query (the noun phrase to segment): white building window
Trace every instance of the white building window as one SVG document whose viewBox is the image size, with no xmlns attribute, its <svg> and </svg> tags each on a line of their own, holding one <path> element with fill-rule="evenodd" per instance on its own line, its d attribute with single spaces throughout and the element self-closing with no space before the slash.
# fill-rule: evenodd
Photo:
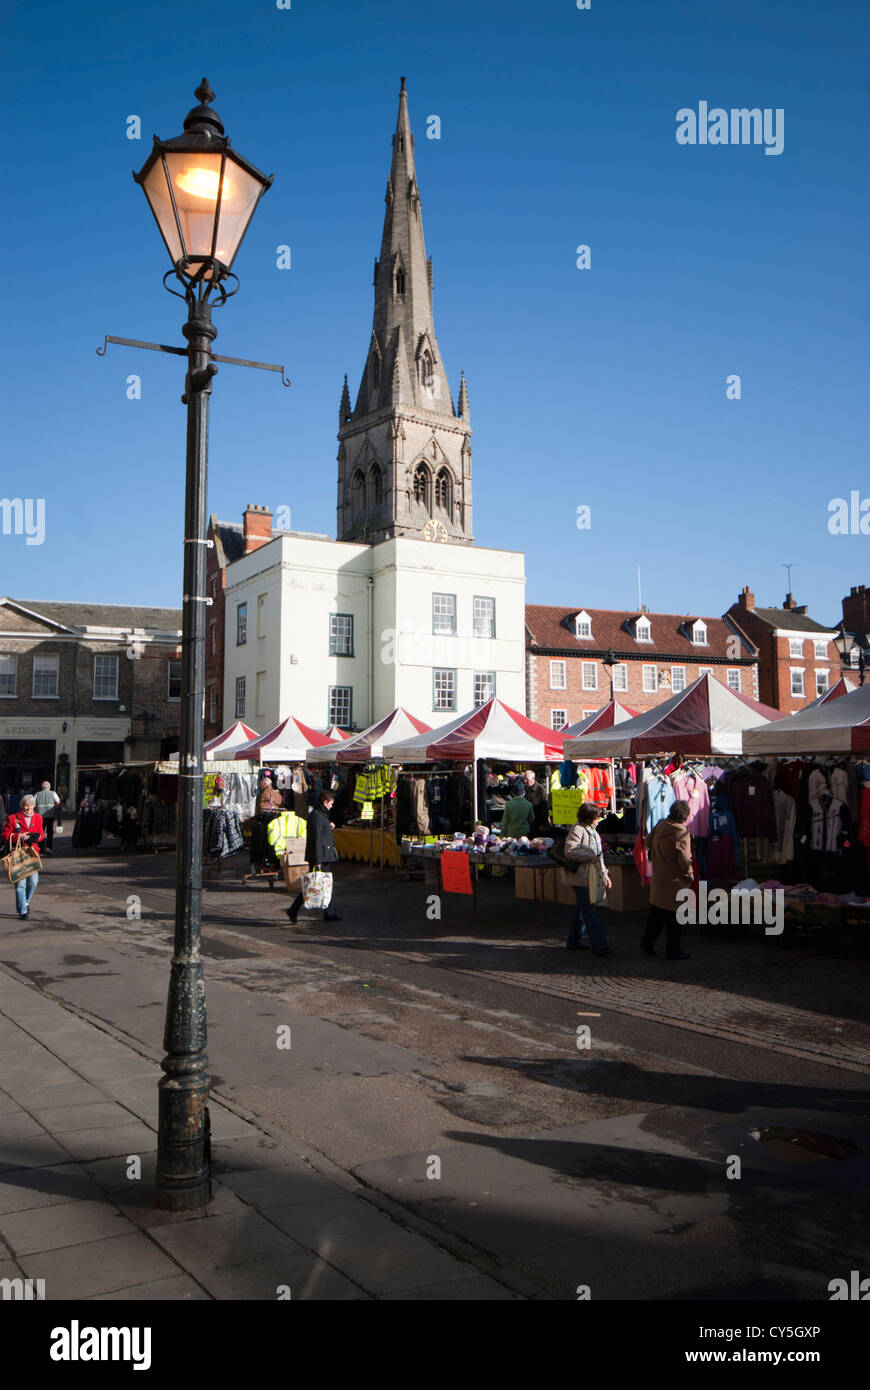
<svg viewBox="0 0 870 1390">
<path fill-rule="evenodd" d="M 681 666 L 672 666 L 671 671 L 671 679 L 672 689 L 674 693 L 682 692 L 686 687 L 686 668 Z"/>
<path fill-rule="evenodd" d="M 352 722 L 352 688 L 344 686 L 329 687 L 329 703 L 328 722 L 330 726 L 334 724 L 343 729 L 350 729 Z"/>
<path fill-rule="evenodd" d="M 628 692 L 628 666 L 624 662 L 616 665 L 612 668 L 613 688 L 614 692 Z"/>
<path fill-rule="evenodd" d="M 827 640 L 814 640 L 814 656 L 816 660 L 826 660 L 828 657 L 828 645 Z"/>
<path fill-rule="evenodd" d="M 576 616 L 575 625 L 575 634 L 578 639 L 591 639 L 592 635 L 591 617 L 584 612 Z"/>
<path fill-rule="evenodd" d="M 644 665 L 642 669 L 642 688 L 645 693 L 652 693 L 657 691 L 658 687 L 658 673 L 655 665 Z"/>
<path fill-rule="evenodd" d="M 550 674 L 550 689 L 557 690 L 563 690 L 567 689 L 567 666 L 565 660 L 551 660 L 549 664 Z"/>
<path fill-rule="evenodd" d="M 821 670 L 817 669 L 815 672 L 816 696 L 818 697 L 827 693 L 829 686 L 829 674 L 828 670 Z"/>
<path fill-rule="evenodd" d="M 638 642 L 652 642 L 651 629 L 651 625 L 648 619 L 638 619 L 636 623 L 635 635 Z"/>
<path fill-rule="evenodd" d="M 555 731 L 559 731 L 567 726 L 567 709 L 553 709 L 551 712 L 551 728 Z"/>
<path fill-rule="evenodd" d="M 1 655 L 0 660 L 0 697 L 13 698 L 17 696 L 17 655 Z"/>
<path fill-rule="evenodd" d="M 118 700 L 118 656 L 101 656 L 94 656 L 93 683 L 93 700 Z"/>
<path fill-rule="evenodd" d="M 246 676 L 241 676 L 236 678 L 235 685 L 235 717 L 242 720 L 245 716 L 246 688 Z"/>
<path fill-rule="evenodd" d="M 456 673 L 455 669 L 437 668 L 433 670 L 433 709 L 437 711 L 451 711 L 456 709 Z"/>
<path fill-rule="evenodd" d="M 741 672 L 739 668 L 733 669 L 727 669 L 727 685 L 730 690 L 741 693 Z"/>
<path fill-rule="evenodd" d="M 456 635 L 456 596 L 452 594 L 433 593 L 433 635 Z"/>
<path fill-rule="evenodd" d="M 582 662 L 582 690 L 598 690 L 598 671 L 595 662 Z"/>
<path fill-rule="evenodd" d="M 581 719 L 585 719 L 597 713 L 599 711 L 595 710 L 584 709 L 582 710 Z"/>
<path fill-rule="evenodd" d="M 237 605 L 237 645 L 245 644 L 247 639 L 247 603 Z"/>
<path fill-rule="evenodd" d="M 803 668 L 790 668 L 791 680 L 791 694 L 795 697 L 804 697 L 805 693 L 805 677 Z"/>
<path fill-rule="evenodd" d="M 167 662 L 167 699 L 173 702 L 180 701 L 181 695 L 182 663 L 180 659 L 172 659 Z"/>
<path fill-rule="evenodd" d="M 793 658 L 801 658 L 803 655 L 803 640 L 799 638 L 791 638 L 789 641 L 789 655 Z"/>
<path fill-rule="evenodd" d="M 473 600 L 473 631 L 475 637 L 495 638 L 495 598 L 475 596 Z"/>
<path fill-rule="evenodd" d="M 331 614 L 330 618 L 329 641 L 329 655 L 353 656 L 353 616 L 345 614 Z"/>
<path fill-rule="evenodd" d="M 692 631 L 692 641 L 694 645 L 703 646 L 708 645 L 707 629 L 705 624 L 699 620 L 694 625 Z"/>
<path fill-rule="evenodd" d="M 860 648 L 857 646 L 853 646 L 850 651 L 849 656 L 850 668 L 858 668 L 860 663 Z"/>
<path fill-rule="evenodd" d="M 217 720 L 217 684 L 213 681 L 209 686 L 209 722 L 212 726 Z"/>
<path fill-rule="evenodd" d="M 474 707 L 478 708 L 495 696 L 495 672 L 476 672 L 474 676 Z"/>
<path fill-rule="evenodd" d="M 713 667 L 700 667 L 698 673 L 699 678 L 707 674 L 711 676 L 715 674 Z"/>
</svg>

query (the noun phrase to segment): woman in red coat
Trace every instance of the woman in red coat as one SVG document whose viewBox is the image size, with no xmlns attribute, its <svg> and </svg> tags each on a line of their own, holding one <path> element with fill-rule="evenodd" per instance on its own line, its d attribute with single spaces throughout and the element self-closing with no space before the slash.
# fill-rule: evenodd
<svg viewBox="0 0 870 1390">
<path fill-rule="evenodd" d="M 11 814 L 7 817 L 2 831 L 2 837 L 8 848 L 14 847 L 16 842 L 22 847 L 32 844 L 38 851 L 45 838 L 42 819 L 35 811 L 35 796 L 27 794 L 21 798 L 19 811 Z M 20 918 L 27 919 L 29 912 L 29 904 L 38 882 L 38 873 L 34 873 L 15 884 L 17 912 Z"/>
</svg>

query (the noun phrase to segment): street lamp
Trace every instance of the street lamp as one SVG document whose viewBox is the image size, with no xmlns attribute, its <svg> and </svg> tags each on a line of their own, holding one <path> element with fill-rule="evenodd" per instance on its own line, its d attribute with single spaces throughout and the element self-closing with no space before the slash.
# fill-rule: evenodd
<svg viewBox="0 0 870 1390">
<path fill-rule="evenodd" d="M 610 699 L 612 703 L 614 697 L 613 688 L 613 680 L 612 669 L 617 663 L 617 659 L 613 650 L 608 650 L 602 659 L 602 664 L 607 668 L 610 682 Z"/>
<path fill-rule="evenodd" d="M 187 405 L 187 441 L 183 582 L 182 664 L 175 931 L 168 997 L 159 1098 L 157 1186 L 160 1207 L 181 1211 L 206 1204 L 211 1197 L 207 1102 L 209 1089 L 206 1016 L 201 950 L 203 727 L 205 650 L 208 410 L 212 376 L 217 372 L 211 347 L 217 334 L 211 320 L 212 296 L 218 307 L 239 287 L 231 267 L 256 206 L 272 181 L 232 150 L 221 120 L 209 104 L 215 96 L 205 78 L 195 94 L 200 104 L 188 112 L 182 135 L 163 142 L 155 136 L 153 149 L 141 172 L 132 176 L 143 188 L 174 266 L 164 277 L 164 286 L 188 304 L 188 319 L 182 329 L 187 340 L 188 369 L 182 402 Z M 166 283 L 173 276 L 184 287 L 181 294 Z M 236 289 L 227 291 L 227 280 L 236 280 Z"/>
</svg>

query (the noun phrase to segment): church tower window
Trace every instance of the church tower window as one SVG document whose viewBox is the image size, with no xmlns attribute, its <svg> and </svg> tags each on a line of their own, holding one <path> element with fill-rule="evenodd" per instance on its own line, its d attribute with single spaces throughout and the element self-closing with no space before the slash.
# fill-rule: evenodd
<svg viewBox="0 0 870 1390">
<path fill-rule="evenodd" d="M 374 464 L 370 471 L 369 479 L 371 503 L 372 507 L 377 507 L 381 505 L 383 498 L 383 478 L 382 471 L 378 464 Z"/>
<path fill-rule="evenodd" d="M 352 515 L 355 520 L 362 517 L 366 510 L 366 485 L 364 476 L 361 470 L 357 469 L 354 473 L 351 481 L 352 503 Z"/>
<path fill-rule="evenodd" d="M 436 476 L 435 489 L 435 498 L 436 506 L 448 512 L 452 511 L 452 488 L 450 474 L 446 468 L 442 468 Z"/>
<path fill-rule="evenodd" d="M 430 493 L 430 476 L 428 468 L 422 462 L 415 471 L 414 478 L 414 500 L 425 508 L 427 512 L 431 512 Z"/>
<path fill-rule="evenodd" d="M 397 295 L 404 296 L 406 292 L 406 277 L 404 268 L 400 265 L 397 269 L 395 279 L 395 287 Z"/>
</svg>

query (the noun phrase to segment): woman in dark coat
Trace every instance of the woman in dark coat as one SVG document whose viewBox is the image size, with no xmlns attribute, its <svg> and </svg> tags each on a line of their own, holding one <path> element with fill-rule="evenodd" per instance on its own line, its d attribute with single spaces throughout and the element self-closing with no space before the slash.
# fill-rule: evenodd
<svg viewBox="0 0 870 1390">
<path fill-rule="evenodd" d="M 339 858 L 333 835 L 334 825 L 328 817 L 334 801 L 334 794 L 330 791 L 324 791 L 319 796 L 308 817 L 306 843 L 306 860 L 311 871 L 333 865 Z M 296 924 L 298 913 L 304 902 L 304 895 L 300 892 L 287 912 L 291 923 Z M 334 909 L 334 883 L 333 895 L 328 908 L 323 909 L 323 920 L 336 921 L 341 919 Z"/>
</svg>

